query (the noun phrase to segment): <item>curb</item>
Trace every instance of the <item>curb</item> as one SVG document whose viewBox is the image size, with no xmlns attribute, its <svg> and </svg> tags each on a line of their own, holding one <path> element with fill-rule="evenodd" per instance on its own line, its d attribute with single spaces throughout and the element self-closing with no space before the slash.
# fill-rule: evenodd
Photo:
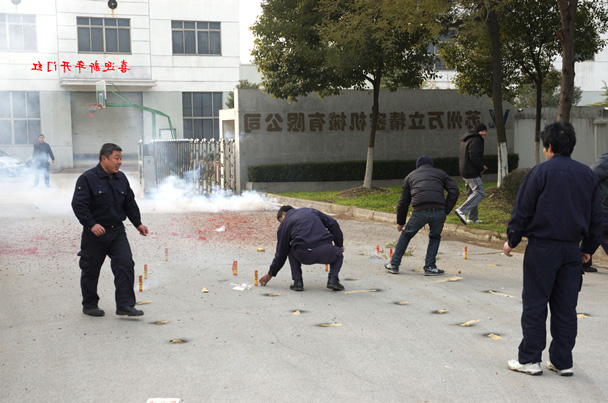
<svg viewBox="0 0 608 403">
<path fill-rule="evenodd" d="M 351 206 L 344 206 L 331 203 L 307 200 L 288 197 L 267 193 L 266 196 L 277 200 L 281 204 L 288 204 L 297 207 L 303 207 L 314 208 L 330 215 L 343 215 L 356 220 L 372 221 L 381 223 L 396 224 L 396 213 L 390 213 L 374 211 Z M 474 228 L 469 228 L 465 226 L 457 224 L 446 223 L 442 232 L 447 233 L 470 240 L 474 240 L 493 244 L 501 248 L 505 241 L 506 237 L 498 237 L 493 231 Z M 518 247 L 524 247 L 528 244 L 524 238 Z"/>
</svg>

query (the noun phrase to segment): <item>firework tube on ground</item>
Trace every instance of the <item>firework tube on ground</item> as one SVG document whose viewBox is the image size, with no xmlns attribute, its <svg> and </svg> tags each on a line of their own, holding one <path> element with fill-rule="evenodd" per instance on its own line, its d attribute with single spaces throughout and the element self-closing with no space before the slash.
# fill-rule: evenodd
<svg viewBox="0 0 608 403">
<path fill-rule="evenodd" d="M 147 264 L 145 264 L 144 267 L 144 279 L 147 279 L 148 277 L 148 271 Z"/>
<path fill-rule="evenodd" d="M 142 292 L 143 288 L 142 279 L 142 275 L 139 275 L 139 292 Z"/>
<path fill-rule="evenodd" d="M 254 279 L 254 286 L 258 286 L 258 270 L 255 270 Z"/>
<path fill-rule="evenodd" d="M 468 257 L 467 254 L 467 247 L 465 244 L 464 249 L 464 258 L 466 261 Z"/>
<path fill-rule="evenodd" d="M 168 248 L 165 248 L 165 261 L 168 261 Z"/>
<path fill-rule="evenodd" d="M 328 264 L 325 264 L 325 272 L 326 272 L 330 271 L 328 269 Z"/>
<path fill-rule="evenodd" d="M 376 247 L 376 253 L 379 254 L 380 253 L 380 249 L 378 244 Z"/>
<path fill-rule="evenodd" d="M 233 275 L 236 276 L 237 274 L 237 260 L 234 260 L 233 263 L 232 267 Z"/>
<path fill-rule="evenodd" d="M 389 250 L 389 259 L 392 259 L 393 250 L 391 247 Z"/>
</svg>

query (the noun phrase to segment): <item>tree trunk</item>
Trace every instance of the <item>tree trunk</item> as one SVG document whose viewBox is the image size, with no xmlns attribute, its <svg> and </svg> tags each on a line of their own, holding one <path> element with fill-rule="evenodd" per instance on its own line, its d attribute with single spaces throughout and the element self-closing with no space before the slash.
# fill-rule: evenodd
<svg viewBox="0 0 608 403">
<path fill-rule="evenodd" d="M 574 66 L 574 31 L 578 0 L 557 0 L 561 18 L 561 29 L 557 32 L 562 44 L 562 71 L 561 90 L 558 109 L 557 121 L 569 122 L 573 98 L 574 86 L 574 77 L 575 73 Z"/>
<path fill-rule="evenodd" d="M 534 152 L 535 164 L 540 164 L 540 132 L 541 128 L 542 108 L 542 99 L 543 77 L 539 73 L 539 78 L 536 84 L 536 106 L 535 129 Z"/>
<path fill-rule="evenodd" d="M 508 172 L 508 165 L 507 150 L 506 133 L 502 103 L 502 76 L 501 67 L 502 63 L 501 50 L 500 34 L 497 15 L 494 9 L 490 9 L 486 22 L 490 35 L 492 47 L 492 99 L 495 118 L 495 124 L 497 133 L 498 157 L 498 175 L 497 186 L 500 186 L 504 177 Z"/>
<path fill-rule="evenodd" d="M 381 69 L 378 69 L 378 72 L 372 83 L 373 85 L 373 96 L 372 117 L 371 121 L 367 155 L 365 176 L 364 177 L 363 187 L 370 189 L 372 188 L 373 167 L 374 159 L 374 153 L 375 137 L 379 113 L 379 99 L 380 87 Z"/>
</svg>

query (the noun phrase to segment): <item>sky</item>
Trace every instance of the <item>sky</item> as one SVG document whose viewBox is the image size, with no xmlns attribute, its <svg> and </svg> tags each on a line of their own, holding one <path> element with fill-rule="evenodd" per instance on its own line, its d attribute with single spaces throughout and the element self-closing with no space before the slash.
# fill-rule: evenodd
<svg viewBox="0 0 608 403">
<path fill-rule="evenodd" d="M 253 36 L 251 32 L 248 28 L 250 26 L 254 23 L 256 18 L 261 12 L 261 6 L 262 0 L 240 0 L 240 45 L 240 53 L 241 63 L 251 63 L 251 58 L 250 53 L 253 46 Z"/>
</svg>

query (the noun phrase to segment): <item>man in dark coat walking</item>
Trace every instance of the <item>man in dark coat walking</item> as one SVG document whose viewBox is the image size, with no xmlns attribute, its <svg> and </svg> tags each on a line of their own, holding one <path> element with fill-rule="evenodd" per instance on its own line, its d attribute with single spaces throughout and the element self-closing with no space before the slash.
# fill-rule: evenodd
<svg viewBox="0 0 608 403">
<path fill-rule="evenodd" d="M 33 186 L 38 187 L 39 177 L 42 172 L 44 177 L 45 185 L 50 188 L 49 173 L 49 157 L 53 164 L 56 160 L 49 144 L 45 142 L 45 134 L 40 134 L 38 138 L 38 142 L 34 144 L 32 157 L 34 165 L 34 181 Z"/>
<path fill-rule="evenodd" d="M 468 198 L 460 207 L 455 210 L 455 213 L 463 224 L 476 223 L 480 223 L 478 215 L 478 205 L 485 196 L 484 188 L 481 176 L 488 167 L 483 164 L 484 148 L 484 140 L 487 134 L 487 127 L 482 123 L 477 123 L 472 130 L 462 136 L 460 145 L 459 158 L 459 169 L 461 177 L 464 179 Z"/>
</svg>

